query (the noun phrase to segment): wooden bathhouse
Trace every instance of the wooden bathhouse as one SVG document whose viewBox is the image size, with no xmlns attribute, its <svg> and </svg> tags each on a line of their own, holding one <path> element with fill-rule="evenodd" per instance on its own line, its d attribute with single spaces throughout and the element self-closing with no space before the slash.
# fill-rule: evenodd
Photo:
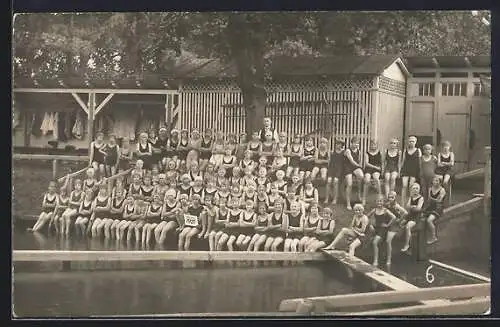
<svg viewBox="0 0 500 327">
<path fill-rule="evenodd" d="M 481 164 L 483 145 L 489 145 L 489 98 L 482 96 L 479 76 L 490 76 L 490 57 L 413 57 L 404 59 L 397 56 L 380 56 L 318 57 L 277 57 L 270 66 L 266 86 L 268 97 L 266 114 L 272 117 L 274 126 L 280 131 L 286 131 L 289 137 L 296 133 L 304 135 L 324 136 L 330 139 L 337 137 L 348 139 L 353 136 L 360 136 L 364 150 L 370 139 L 377 140 L 383 149 L 394 136 L 402 140 L 412 133 L 419 137 L 419 143 L 439 144 L 444 138 L 450 141 L 456 154 L 459 171 L 471 169 Z M 88 136 L 98 129 L 134 140 L 138 132 L 158 127 L 163 122 L 173 122 L 176 128 L 209 128 L 234 133 L 244 132 L 245 111 L 242 105 L 242 96 L 236 82 L 236 70 L 233 64 L 223 64 L 217 60 L 204 59 L 181 64 L 167 72 L 145 75 L 118 81 L 67 76 L 51 80 L 37 80 L 15 77 L 14 92 L 13 146 L 24 152 L 37 151 L 50 145 L 52 152 L 72 148 L 84 152 L 91 140 Z"/>
<path fill-rule="evenodd" d="M 407 108 L 405 119 L 405 133 L 417 135 L 421 144 L 426 143 L 439 145 L 443 139 L 450 141 L 455 155 L 457 172 L 467 171 L 484 166 L 484 147 L 490 145 L 490 127 L 491 100 L 485 92 L 483 85 L 480 80 L 481 76 L 488 78 L 491 74 L 490 56 L 482 56 L 468 57 L 462 56 L 452 56 L 448 57 L 410 57 L 405 60 L 411 73 L 408 83 Z"/>
<path fill-rule="evenodd" d="M 15 110 L 18 117 L 14 131 L 14 147 L 44 148 L 50 140 L 56 141 L 59 148 L 70 145 L 76 148 L 86 148 L 92 131 L 114 125 L 109 130 L 120 136 L 126 135 L 133 139 L 134 132 L 158 126 L 159 121 L 174 120 L 178 128 L 210 128 L 235 133 L 244 132 L 245 113 L 242 104 L 242 97 L 236 82 L 236 70 L 232 64 L 224 65 L 215 60 L 201 60 L 195 63 L 181 65 L 178 69 L 159 75 L 119 81 L 89 80 L 73 77 L 62 77 L 57 80 L 36 81 L 29 79 L 15 78 Z M 273 123 L 279 131 L 286 131 L 290 137 L 296 133 L 348 139 L 353 136 L 359 136 L 362 141 L 362 149 L 366 148 L 370 138 L 377 140 L 384 146 L 391 137 L 403 138 L 406 84 L 409 73 L 402 59 L 397 56 L 355 56 L 351 57 L 283 57 L 274 60 L 266 84 L 268 99 L 266 114 L 273 118 Z M 49 112 L 50 126 L 57 120 L 57 135 L 64 129 L 68 137 L 57 138 L 41 121 L 48 116 L 44 114 Z M 82 132 L 75 138 L 69 130 L 75 126 L 75 111 L 80 119 L 84 118 Z M 63 118 L 68 125 L 60 123 Z M 43 126 L 40 134 L 38 125 Z"/>
</svg>

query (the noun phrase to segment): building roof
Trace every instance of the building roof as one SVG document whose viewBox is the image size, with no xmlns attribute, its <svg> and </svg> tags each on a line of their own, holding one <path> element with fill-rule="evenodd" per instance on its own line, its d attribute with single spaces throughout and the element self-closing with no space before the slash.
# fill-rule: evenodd
<svg viewBox="0 0 500 327">
<path fill-rule="evenodd" d="M 491 64 L 491 60 L 490 56 L 419 56 L 417 57 L 406 57 L 405 62 L 408 67 L 410 71 L 415 69 L 424 68 L 430 68 L 434 69 L 441 68 L 466 68 L 470 67 L 485 68 L 490 68 Z"/>
<path fill-rule="evenodd" d="M 18 88 L 106 88 L 139 89 L 164 89 L 173 81 L 186 81 L 234 78 L 238 75 L 234 63 L 224 63 L 218 60 L 210 59 L 197 59 L 194 61 L 181 63 L 165 72 L 157 74 L 145 73 L 141 76 L 117 80 L 110 80 L 93 78 L 87 81 L 82 77 L 75 76 L 35 81 L 29 78 L 14 77 L 14 86 Z M 400 57 L 396 55 L 385 55 L 381 56 L 334 56 L 314 57 L 310 56 L 288 57 L 275 57 L 269 67 L 271 78 L 287 78 L 311 76 L 325 76 L 379 75 Z"/>
</svg>

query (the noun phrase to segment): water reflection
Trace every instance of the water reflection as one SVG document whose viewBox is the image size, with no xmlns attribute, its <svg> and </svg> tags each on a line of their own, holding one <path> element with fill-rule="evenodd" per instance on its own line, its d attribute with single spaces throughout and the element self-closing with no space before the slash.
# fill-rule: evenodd
<svg viewBox="0 0 500 327">
<path fill-rule="evenodd" d="M 14 298 L 17 316 L 73 316 L 169 313 L 190 312 L 269 312 L 276 311 L 281 300 L 285 298 L 342 294 L 350 293 L 354 290 L 349 284 L 325 276 L 325 269 L 320 266 L 300 266 L 291 268 L 267 267 L 257 269 L 249 268 L 227 268 L 124 272 L 76 272 L 47 274 L 41 273 L 17 273 L 14 277 Z"/>
</svg>

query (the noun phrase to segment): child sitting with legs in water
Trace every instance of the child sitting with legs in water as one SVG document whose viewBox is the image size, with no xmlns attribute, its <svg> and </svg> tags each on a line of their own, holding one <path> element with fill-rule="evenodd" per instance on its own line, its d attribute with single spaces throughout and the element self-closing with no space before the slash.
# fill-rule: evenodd
<svg viewBox="0 0 500 327">
<path fill-rule="evenodd" d="M 350 238 L 349 251 L 349 256 L 354 256 L 356 250 L 362 243 L 366 238 L 366 230 L 369 224 L 369 219 L 364 213 L 364 208 L 360 203 L 355 204 L 353 208 L 354 214 L 351 224 L 349 228 L 343 228 L 330 245 L 323 249 L 328 250 L 334 250 L 339 242 L 345 237 Z"/>
<path fill-rule="evenodd" d="M 58 195 L 56 191 L 56 181 L 50 181 L 48 187 L 48 191 L 44 194 L 42 202 L 42 211 L 33 227 L 27 230 L 34 232 L 41 230 L 45 224 L 51 220 L 58 203 Z"/>
</svg>

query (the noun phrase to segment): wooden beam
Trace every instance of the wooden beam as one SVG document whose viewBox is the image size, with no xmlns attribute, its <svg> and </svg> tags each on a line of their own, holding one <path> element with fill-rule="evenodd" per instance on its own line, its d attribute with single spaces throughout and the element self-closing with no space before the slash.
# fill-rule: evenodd
<svg viewBox="0 0 500 327">
<path fill-rule="evenodd" d="M 389 288 L 389 289 L 398 290 L 417 289 L 417 287 L 390 274 L 377 268 L 362 260 L 356 257 L 352 257 L 348 255 L 345 251 L 333 250 L 327 250 L 322 251 L 332 259 L 339 262 L 355 271 L 359 272 L 363 274 L 373 280 Z"/>
<path fill-rule="evenodd" d="M 214 317 L 216 318 L 221 317 L 256 317 L 258 318 L 263 316 L 266 317 L 303 317 L 303 315 L 297 313 L 293 313 L 287 312 L 288 313 L 270 312 L 238 312 L 232 313 L 224 312 L 216 313 L 210 312 L 205 313 L 186 313 L 164 314 L 158 314 L 136 315 L 108 315 L 104 316 L 92 315 L 89 317 L 98 318 L 152 318 L 182 318 L 197 317 L 201 318 Z"/>
<path fill-rule="evenodd" d="M 147 261 L 151 260 L 180 261 L 190 260 L 195 261 L 218 261 L 222 260 L 237 261 L 262 261 L 270 260 L 281 261 L 286 260 L 309 261 L 325 261 L 326 259 L 322 253 L 301 253 L 279 252 L 249 252 L 203 251 L 60 251 L 38 250 L 13 250 L 13 262 L 36 262 L 59 261 Z"/>
<path fill-rule="evenodd" d="M 484 176 L 484 168 L 480 168 L 478 169 L 477 169 L 461 173 L 458 173 L 454 175 L 454 179 L 456 180 L 460 180 L 468 178 Z"/>
<path fill-rule="evenodd" d="M 454 266 L 448 265 L 444 263 L 437 261 L 433 260 L 429 260 L 429 263 L 451 271 L 456 272 L 462 275 L 476 279 L 484 282 L 489 283 L 491 282 L 491 279 L 487 277 L 465 270 L 459 268 Z"/>
<path fill-rule="evenodd" d="M 318 306 L 326 309 L 326 311 L 334 311 L 339 308 L 396 303 L 419 302 L 426 300 L 445 299 L 451 299 L 486 296 L 490 296 L 491 286 L 490 282 L 481 284 L 464 285 L 427 288 L 396 291 L 370 292 L 366 293 L 329 296 L 312 297 L 304 299 L 287 299 L 282 301 L 279 307 L 279 311 L 288 312 L 296 311 L 299 306 L 305 301 L 309 301 L 314 307 Z"/>
<path fill-rule="evenodd" d="M 176 94 L 180 93 L 176 90 L 156 89 L 119 89 L 105 88 L 103 89 L 87 88 L 30 88 L 15 88 L 12 92 L 19 93 L 87 93 L 92 92 L 98 94 L 107 94 L 111 93 L 120 94 L 156 94 L 160 95 L 169 94 Z"/>
<path fill-rule="evenodd" d="M 114 95 L 114 93 L 109 93 L 104 100 L 99 104 L 95 110 L 94 114 L 94 118 L 102 109 L 111 99 Z"/>
<path fill-rule="evenodd" d="M 80 106 L 87 114 L 88 116 L 88 112 L 89 110 L 86 104 L 84 103 L 76 92 L 70 94 L 73 96 Z"/>
<path fill-rule="evenodd" d="M 455 301 L 444 304 L 426 305 L 422 305 L 399 308 L 367 311 L 363 312 L 335 313 L 335 315 L 344 316 L 367 316 L 394 315 L 398 316 L 403 315 L 476 315 L 485 314 L 489 309 L 491 305 L 490 297 L 486 297 L 482 298 L 476 298 L 469 300 Z"/>
<path fill-rule="evenodd" d="M 91 149 L 90 149 L 93 138 L 94 120 L 95 104 L 96 106 L 95 99 L 95 93 L 90 92 L 92 93 L 89 93 L 88 113 L 87 122 L 87 131 L 88 145 L 89 155 Z"/>
<path fill-rule="evenodd" d="M 134 169 L 132 168 L 131 168 L 127 170 L 116 174 L 112 176 L 106 178 L 107 181 L 111 181 L 122 176 L 126 175 L 132 171 Z"/>
<path fill-rule="evenodd" d="M 16 160 L 51 160 L 74 161 L 88 161 L 90 157 L 86 156 L 77 156 L 57 155 L 35 154 L 20 154 L 14 153 L 13 155 L 13 159 Z"/>
<path fill-rule="evenodd" d="M 442 217 L 435 222 L 438 224 L 440 224 L 453 218 L 464 214 L 472 211 L 480 207 L 484 200 L 484 197 L 476 197 L 469 200 L 444 209 Z"/>
<path fill-rule="evenodd" d="M 86 171 L 89 167 L 85 167 L 75 172 L 70 173 L 58 179 L 57 181 L 60 183 L 64 182 L 64 181 L 66 177 L 70 178 L 78 175 Z"/>
</svg>

